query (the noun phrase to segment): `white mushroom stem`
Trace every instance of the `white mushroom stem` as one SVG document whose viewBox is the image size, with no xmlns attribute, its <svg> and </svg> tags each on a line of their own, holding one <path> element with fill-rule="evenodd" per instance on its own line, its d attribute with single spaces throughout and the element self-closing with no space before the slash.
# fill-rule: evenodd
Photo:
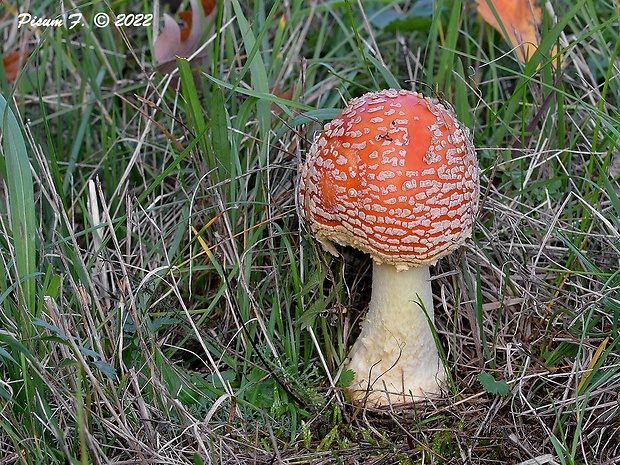
<svg viewBox="0 0 620 465">
<path fill-rule="evenodd" d="M 360 335 L 351 350 L 348 367 L 356 373 L 353 383 L 348 389 L 354 402 L 365 402 L 370 406 L 409 403 L 427 397 L 435 397 L 440 394 L 445 378 L 445 371 L 438 355 L 437 347 L 429 323 L 434 321 L 432 293 L 428 266 L 412 267 L 405 271 L 398 271 L 394 266 L 374 263 L 372 279 L 372 294 L 368 312 Z"/>
</svg>

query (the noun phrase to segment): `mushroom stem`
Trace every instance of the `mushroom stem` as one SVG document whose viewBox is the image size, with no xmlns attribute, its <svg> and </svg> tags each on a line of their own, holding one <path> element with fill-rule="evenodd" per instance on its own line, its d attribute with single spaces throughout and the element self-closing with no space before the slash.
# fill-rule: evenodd
<svg viewBox="0 0 620 465">
<path fill-rule="evenodd" d="M 445 370 L 440 360 L 429 322 L 433 323 L 434 315 L 429 266 L 412 267 L 404 271 L 398 271 L 394 266 L 373 262 L 372 295 L 367 316 L 360 335 L 351 350 L 348 367 L 356 373 L 354 382 L 348 389 L 354 402 L 366 402 L 372 406 L 408 403 L 420 398 L 438 396 L 445 379 Z"/>
</svg>

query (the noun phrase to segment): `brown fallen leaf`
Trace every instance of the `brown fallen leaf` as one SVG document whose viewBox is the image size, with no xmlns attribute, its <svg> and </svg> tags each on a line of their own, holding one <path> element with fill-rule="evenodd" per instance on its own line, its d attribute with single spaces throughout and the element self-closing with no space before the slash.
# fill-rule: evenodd
<svg viewBox="0 0 620 465">
<path fill-rule="evenodd" d="M 283 99 L 290 100 L 293 98 L 295 92 L 295 88 L 291 88 L 284 90 L 276 86 L 270 89 L 271 93 L 276 96 Z M 279 115 L 284 111 L 282 109 L 277 103 L 273 102 L 270 104 L 271 110 L 274 114 Z"/>
<path fill-rule="evenodd" d="M 6 53 L 3 59 L 3 64 L 6 76 L 9 82 L 14 82 L 17 78 L 25 63 L 29 55 L 29 51 L 24 49 L 13 51 Z"/>
<path fill-rule="evenodd" d="M 478 0 L 478 5 L 477 10 L 485 21 L 492 26 L 514 47 L 520 61 L 524 63 L 531 57 L 536 50 L 539 44 L 539 38 L 537 34 L 537 28 L 541 22 L 541 9 L 537 5 L 535 0 Z M 492 3 L 503 26 L 501 26 L 489 5 L 487 1 Z M 504 28 L 509 37 L 504 36 Z"/>
<path fill-rule="evenodd" d="M 176 68 L 176 57 L 188 58 L 198 50 L 208 19 L 215 11 L 215 0 L 201 0 L 203 11 L 207 18 L 204 20 L 194 21 L 194 18 L 201 18 L 201 12 L 199 0 L 190 0 L 191 11 L 182 11 L 177 14 L 185 24 L 182 28 L 171 15 L 164 14 L 164 28 L 156 40 L 153 47 L 156 62 L 159 70 L 163 73 L 168 73 Z"/>
</svg>

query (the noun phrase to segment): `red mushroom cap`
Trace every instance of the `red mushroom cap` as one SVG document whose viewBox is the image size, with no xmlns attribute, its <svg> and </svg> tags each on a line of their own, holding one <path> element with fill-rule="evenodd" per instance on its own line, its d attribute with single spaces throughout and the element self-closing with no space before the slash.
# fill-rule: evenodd
<svg viewBox="0 0 620 465">
<path fill-rule="evenodd" d="M 454 113 L 443 105 L 418 93 L 404 90 L 384 90 L 351 100 L 345 109 L 325 127 L 315 140 L 301 172 L 300 193 L 301 211 L 315 237 L 330 251 L 335 253 L 332 242 L 354 247 L 368 253 L 377 261 L 405 269 L 411 266 L 429 265 L 459 246 L 471 234 L 479 196 L 477 159 L 468 129 L 458 122 Z"/>
</svg>

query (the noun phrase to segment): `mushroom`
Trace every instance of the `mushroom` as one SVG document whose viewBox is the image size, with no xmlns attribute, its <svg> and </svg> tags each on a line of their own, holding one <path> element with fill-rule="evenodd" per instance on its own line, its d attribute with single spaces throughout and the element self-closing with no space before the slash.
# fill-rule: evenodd
<svg viewBox="0 0 620 465">
<path fill-rule="evenodd" d="M 299 186 L 300 210 L 311 232 L 328 252 L 338 255 L 333 243 L 357 248 L 373 258 L 372 294 L 363 328 L 349 355 L 348 366 L 356 375 L 348 390 L 353 402 L 376 406 L 405 403 L 441 394 L 446 375 L 432 330 L 434 315 L 429 266 L 458 247 L 471 235 L 479 198 L 478 165 L 469 130 L 458 121 L 453 111 L 444 104 L 412 91 L 390 89 L 367 94 L 352 100 L 340 114 L 325 126 L 312 145 L 307 160 L 302 168 Z"/>
</svg>

